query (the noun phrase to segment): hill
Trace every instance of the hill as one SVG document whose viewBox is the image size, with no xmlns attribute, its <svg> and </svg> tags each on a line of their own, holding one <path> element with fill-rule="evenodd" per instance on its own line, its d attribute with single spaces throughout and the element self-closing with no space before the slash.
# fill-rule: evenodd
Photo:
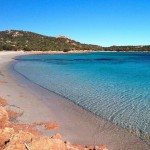
<svg viewBox="0 0 150 150">
<path fill-rule="evenodd" d="M 72 40 L 64 36 L 60 36 L 54 37 L 46 36 L 31 32 L 16 30 L 8 30 L 4 31 L 1 31 L 0 34 L 0 50 L 22 50 L 29 51 L 33 50 L 38 51 L 50 51 L 48 50 L 55 51 L 61 51 L 78 50 L 102 50 L 102 47 L 100 46 L 87 44 L 83 44 L 79 42 Z"/>
<path fill-rule="evenodd" d="M 56 37 L 41 35 L 36 33 L 18 30 L 7 30 L 5 31 L 0 31 L 0 50 L 17 50 L 32 51 L 30 50 L 37 51 L 64 51 L 66 52 L 72 50 L 84 50 L 103 51 L 120 51 L 118 52 L 125 51 L 150 51 L 150 45 L 146 46 L 119 46 L 103 47 L 96 45 L 87 44 L 83 44 L 74 40 L 71 39 L 64 36 L 56 36 Z"/>
</svg>

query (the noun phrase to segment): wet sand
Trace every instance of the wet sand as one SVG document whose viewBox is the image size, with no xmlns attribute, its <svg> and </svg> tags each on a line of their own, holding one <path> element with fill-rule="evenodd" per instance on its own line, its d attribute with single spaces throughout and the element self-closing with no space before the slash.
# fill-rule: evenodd
<svg viewBox="0 0 150 150">
<path fill-rule="evenodd" d="M 91 145 L 106 144 L 109 150 L 149 150 L 150 148 L 145 143 L 135 136 L 131 134 L 125 129 L 123 129 L 98 117 L 76 105 L 68 100 L 33 83 L 14 71 L 13 72 L 12 65 L 13 57 L 25 54 L 24 52 L 0 52 L 0 96 L 8 101 L 9 104 L 14 105 L 21 108 L 24 113 L 19 119 L 20 122 L 27 123 L 49 121 L 56 122 L 60 127 L 59 129 L 51 131 L 46 131 L 42 130 L 43 134 L 48 135 L 52 135 L 56 133 L 61 133 L 64 139 L 73 143 L 87 145 Z"/>
</svg>

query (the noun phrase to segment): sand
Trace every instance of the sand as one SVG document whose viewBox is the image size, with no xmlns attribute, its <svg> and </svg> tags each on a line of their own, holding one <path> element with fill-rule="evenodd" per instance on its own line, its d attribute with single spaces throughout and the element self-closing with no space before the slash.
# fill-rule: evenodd
<svg viewBox="0 0 150 150">
<path fill-rule="evenodd" d="M 60 132 L 64 139 L 71 142 L 75 144 L 91 145 L 106 144 L 109 150 L 149 150 L 150 148 L 145 143 L 135 136 L 129 133 L 128 131 L 97 117 L 78 106 L 74 104 L 68 100 L 33 83 L 26 79 L 22 76 L 13 71 L 12 66 L 14 56 L 23 55 L 27 53 L 21 52 L 0 52 L 0 96 L 8 101 L 9 104 L 15 107 L 19 108 L 23 111 L 23 115 L 18 118 L 19 122 L 24 123 L 43 122 L 47 121 L 51 121 L 56 123 L 60 126 L 58 129 L 51 131 L 47 131 L 41 130 L 44 135 L 48 135 L 50 136 Z"/>
</svg>

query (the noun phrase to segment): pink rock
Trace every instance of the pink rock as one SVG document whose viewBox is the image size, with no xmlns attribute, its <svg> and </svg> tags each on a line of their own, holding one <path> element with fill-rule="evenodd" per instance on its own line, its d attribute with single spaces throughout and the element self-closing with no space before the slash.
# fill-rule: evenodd
<svg viewBox="0 0 150 150">
<path fill-rule="evenodd" d="M 51 137 L 54 139 L 58 139 L 62 140 L 62 136 L 58 133 L 53 136 Z"/>
<path fill-rule="evenodd" d="M 0 105 L 0 128 L 4 128 L 7 124 L 8 126 L 8 114 L 6 110 L 2 107 Z"/>
</svg>

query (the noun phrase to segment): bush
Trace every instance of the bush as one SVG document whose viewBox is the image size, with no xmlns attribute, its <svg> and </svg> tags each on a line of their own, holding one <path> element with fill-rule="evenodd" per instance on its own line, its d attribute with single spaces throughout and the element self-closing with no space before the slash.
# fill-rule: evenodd
<svg viewBox="0 0 150 150">
<path fill-rule="evenodd" d="M 63 52 L 69 52 L 71 50 L 67 49 L 64 49 Z"/>
<path fill-rule="evenodd" d="M 32 50 L 28 47 L 24 47 L 23 50 L 25 51 L 29 51 Z"/>
<path fill-rule="evenodd" d="M 17 47 L 10 45 L 3 45 L 2 49 L 5 50 L 17 50 Z"/>
</svg>

